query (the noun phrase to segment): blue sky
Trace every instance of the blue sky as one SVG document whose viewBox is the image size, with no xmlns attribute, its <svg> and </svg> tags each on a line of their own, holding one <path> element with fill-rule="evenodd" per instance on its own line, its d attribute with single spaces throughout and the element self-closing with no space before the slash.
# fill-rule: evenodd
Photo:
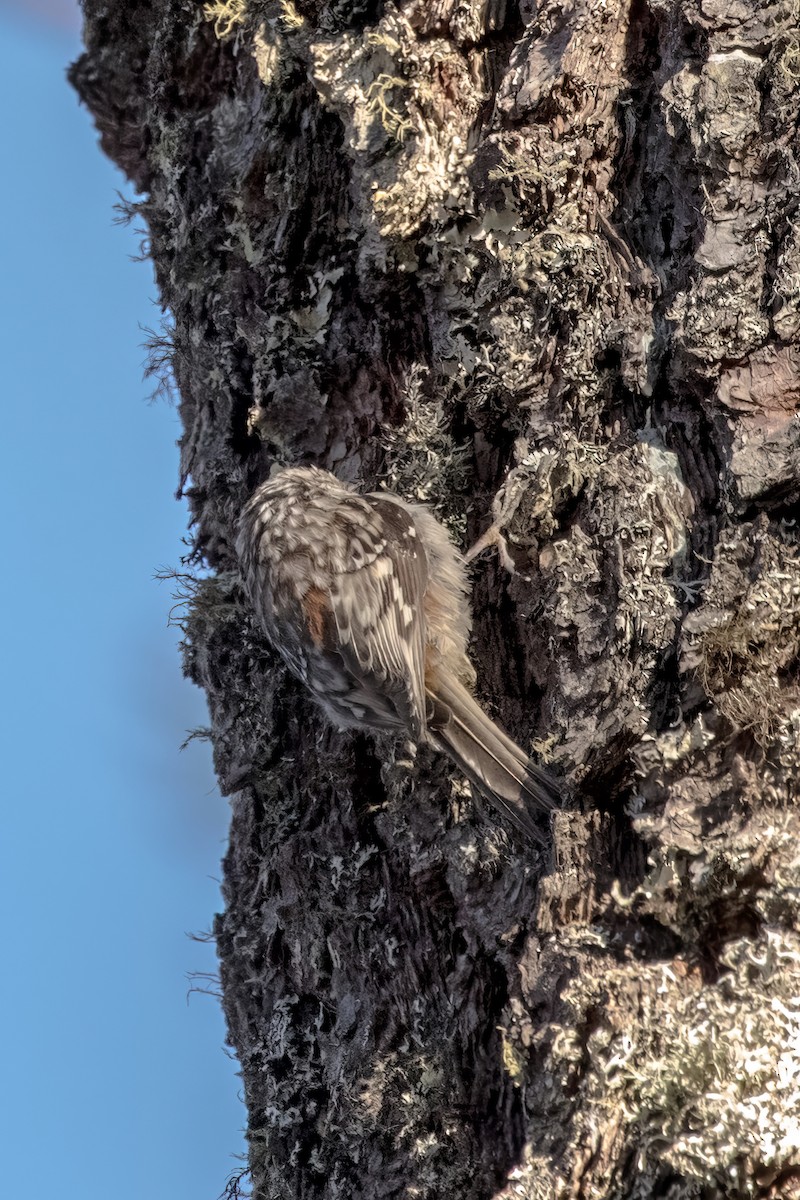
<svg viewBox="0 0 800 1200">
<path fill-rule="evenodd" d="M 140 325 L 158 325 L 150 265 L 130 263 L 138 238 L 112 223 L 117 189 L 130 196 L 130 187 L 99 151 L 91 120 L 65 82 L 64 69 L 79 51 L 75 8 L 65 0 L 0 1 L 5 183 L 0 191 L 2 344 L 4 368 L 1 483 L 5 528 L 4 640 L 3 787 L 0 895 L 6 916 L 2 993 L 3 1091 L 8 1104 L 0 1125 L 4 1195 L 54 1195 L 66 1200 L 193 1200 L 216 1200 L 242 1151 L 245 1117 L 235 1065 L 223 1051 L 224 1027 L 217 1000 L 199 994 L 187 1001 L 188 973 L 216 970 L 214 951 L 185 936 L 208 928 L 221 903 L 218 882 L 228 823 L 227 804 L 215 789 L 208 747 L 200 742 L 178 751 L 187 729 L 207 722 L 203 696 L 180 676 L 175 631 L 168 628 L 169 587 L 152 579 L 158 567 L 179 564 L 187 512 L 174 498 L 177 479 L 177 414 L 163 403 L 148 404 Z"/>
</svg>

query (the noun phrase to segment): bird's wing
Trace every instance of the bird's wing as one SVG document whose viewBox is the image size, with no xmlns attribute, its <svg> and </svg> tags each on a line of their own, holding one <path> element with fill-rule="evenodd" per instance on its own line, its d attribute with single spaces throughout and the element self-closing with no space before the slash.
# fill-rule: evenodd
<svg viewBox="0 0 800 1200">
<path fill-rule="evenodd" d="M 401 505 L 382 495 L 374 494 L 358 498 L 362 502 L 352 513 L 339 510 L 334 517 L 353 526 L 342 531 L 347 551 L 342 562 L 331 563 L 331 606 L 336 628 L 339 651 L 349 671 L 362 679 L 370 690 L 375 687 L 396 709 L 399 717 L 416 739 L 424 736 L 426 719 L 425 676 L 425 647 L 426 635 L 423 602 L 428 576 L 427 559 L 410 513 Z"/>
</svg>

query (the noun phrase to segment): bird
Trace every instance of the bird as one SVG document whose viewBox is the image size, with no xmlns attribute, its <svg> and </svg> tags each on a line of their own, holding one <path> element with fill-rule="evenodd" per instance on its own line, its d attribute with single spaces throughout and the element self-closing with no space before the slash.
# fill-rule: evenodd
<svg viewBox="0 0 800 1200">
<path fill-rule="evenodd" d="M 236 549 L 246 596 L 270 642 L 335 727 L 393 733 L 444 752 L 481 794 L 526 837 L 542 845 L 545 839 L 533 813 L 553 811 L 559 799 L 557 782 L 491 720 L 471 694 L 477 675 L 466 653 L 471 624 L 466 564 L 443 524 L 424 506 L 385 491 L 364 493 L 316 466 L 284 466 L 256 488 L 244 506 L 239 519 Z"/>
</svg>

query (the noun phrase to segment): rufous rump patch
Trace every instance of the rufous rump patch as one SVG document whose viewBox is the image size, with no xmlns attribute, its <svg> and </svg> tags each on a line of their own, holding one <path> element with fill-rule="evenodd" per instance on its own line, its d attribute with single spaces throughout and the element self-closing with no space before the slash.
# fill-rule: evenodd
<svg viewBox="0 0 800 1200">
<path fill-rule="evenodd" d="M 325 620 L 330 608 L 326 593 L 321 589 L 311 585 L 306 592 L 301 602 L 310 635 L 317 648 L 322 646 L 324 636 Z"/>
</svg>

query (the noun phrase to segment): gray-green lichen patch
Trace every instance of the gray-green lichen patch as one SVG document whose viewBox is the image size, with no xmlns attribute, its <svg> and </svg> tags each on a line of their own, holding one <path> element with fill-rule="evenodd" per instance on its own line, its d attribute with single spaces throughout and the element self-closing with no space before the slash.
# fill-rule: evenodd
<svg viewBox="0 0 800 1200">
<path fill-rule="evenodd" d="M 707 604 L 687 624 L 686 666 L 696 669 L 702 686 L 734 730 L 749 730 L 764 749 L 784 745 L 790 748 L 800 700 L 800 687 L 796 670 L 800 654 L 800 551 L 793 526 L 771 527 L 765 519 L 720 544 L 707 592 Z"/>
<path fill-rule="evenodd" d="M 382 439 L 385 451 L 384 466 L 384 479 L 387 489 L 414 501 L 428 504 L 445 520 L 457 541 L 464 543 L 466 526 L 463 498 L 470 482 L 470 448 L 455 441 L 442 392 L 431 394 L 427 371 L 415 364 L 409 370 L 404 381 L 403 399 L 405 414 L 402 423 L 383 430 Z"/>
<path fill-rule="evenodd" d="M 554 1098 L 568 1089 L 581 1097 L 569 1135 L 574 1150 L 556 1169 L 548 1145 L 531 1144 L 496 1200 L 578 1195 L 577 1188 L 590 1163 L 629 1160 L 625 1178 L 614 1168 L 592 1178 L 596 1195 L 645 1198 L 654 1195 L 665 1169 L 673 1175 L 672 1196 L 684 1199 L 718 1187 L 717 1194 L 756 1197 L 786 1170 L 796 1170 L 800 1158 L 800 941 L 794 931 L 766 927 L 755 939 L 743 938 L 729 942 L 722 957 L 723 975 L 713 984 L 704 983 L 700 972 L 684 959 L 638 967 L 634 984 L 627 966 L 609 967 L 600 981 L 589 974 L 575 976 L 561 994 L 563 1020 L 538 1029 L 534 1043 L 547 1047 L 549 1088 Z M 795 861 L 795 887 L 800 882 Z M 588 940 L 582 953 L 591 953 Z"/>
<path fill-rule="evenodd" d="M 772 524 L 765 519 L 730 531 L 719 543 L 709 578 L 703 588 L 703 603 L 684 619 L 681 661 L 685 706 L 694 708 L 703 694 L 714 703 L 711 717 L 700 712 L 690 723 L 643 742 L 636 754 L 643 776 L 639 792 L 655 801 L 660 795 L 674 805 L 688 788 L 701 761 L 705 771 L 712 757 L 718 761 L 718 769 L 730 771 L 730 787 L 743 804 L 750 792 L 774 803 L 799 797 L 800 749 L 797 736 L 800 689 L 796 673 L 800 654 L 800 556 L 793 524 Z M 744 733 L 761 747 L 762 762 L 757 780 L 752 778 L 742 755 L 748 745 L 737 741 Z"/>
<path fill-rule="evenodd" d="M 550 717 L 565 757 L 574 761 L 590 755 L 593 744 L 627 730 L 641 737 L 650 721 L 646 697 L 664 654 L 674 643 L 681 618 L 689 531 L 693 510 L 692 499 L 682 479 L 678 462 L 652 429 L 627 445 L 618 444 L 612 451 L 567 435 L 553 448 L 528 451 L 508 477 L 498 497 L 493 517 L 512 543 L 525 548 L 536 573 L 538 601 L 535 629 L 544 621 L 554 643 L 546 650 L 552 669 L 561 673 L 551 690 L 562 698 Z"/>
<path fill-rule="evenodd" d="M 345 144 L 352 159 L 361 220 L 373 255 L 382 258 L 381 241 L 413 236 L 442 209 L 463 210 L 468 192 L 469 134 L 482 97 L 461 56 L 447 40 L 434 38 L 419 41 L 405 14 L 389 4 L 381 20 L 366 32 L 310 41 L 310 75 L 324 103 L 340 115 L 345 133 Z"/>
<path fill-rule="evenodd" d="M 797 325 L 796 191 L 793 156 L 785 152 L 800 111 L 800 99 L 791 66 L 797 27 L 797 5 L 789 0 L 764 6 L 744 4 L 727 11 L 723 22 L 718 5 L 692 4 L 685 6 L 685 19 L 708 41 L 703 55 L 664 73 L 659 92 L 665 128 L 676 144 L 691 143 L 692 155 L 685 165 L 693 180 L 700 218 L 685 273 L 668 290 L 666 315 L 681 331 L 674 339 L 678 369 L 685 354 L 694 377 L 705 376 L 716 389 L 721 409 L 711 409 L 719 455 L 729 468 L 728 492 L 733 502 L 742 506 L 768 492 L 787 471 L 797 495 L 797 429 L 792 419 L 797 395 L 796 366 L 791 345 L 775 346 L 776 338 L 790 343 Z"/>
</svg>

